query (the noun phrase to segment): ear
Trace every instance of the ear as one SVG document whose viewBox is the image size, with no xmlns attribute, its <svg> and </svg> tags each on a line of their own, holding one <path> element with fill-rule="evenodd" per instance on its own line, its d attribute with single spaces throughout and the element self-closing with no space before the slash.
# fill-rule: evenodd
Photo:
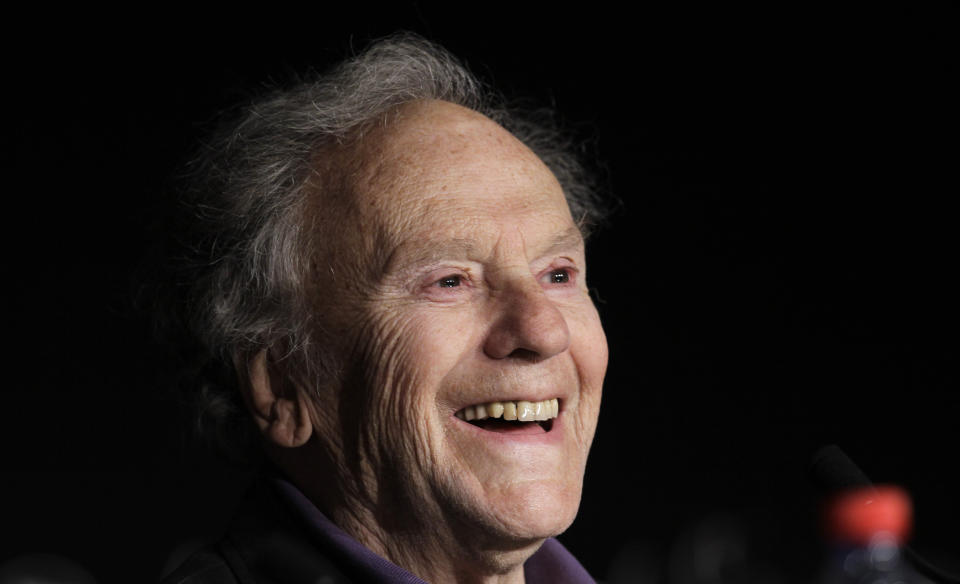
<svg viewBox="0 0 960 584">
<path fill-rule="evenodd" d="M 309 414 L 308 396 L 294 383 L 283 375 L 271 361 L 268 350 L 264 349 L 252 357 L 247 363 L 249 384 L 244 389 L 244 397 L 258 426 L 265 437 L 272 443 L 283 447 L 292 448 L 304 445 L 312 434 L 313 429 Z"/>
</svg>

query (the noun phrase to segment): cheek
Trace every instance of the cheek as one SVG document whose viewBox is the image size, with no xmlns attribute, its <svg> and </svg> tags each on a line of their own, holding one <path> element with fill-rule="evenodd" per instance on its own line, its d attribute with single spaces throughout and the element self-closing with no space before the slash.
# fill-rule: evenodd
<svg viewBox="0 0 960 584">
<path fill-rule="evenodd" d="M 360 331 L 357 338 L 368 339 L 358 350 L 352 362 L 360 364 L 356 377 L 360 381 L 352 390 L 363 396 L 360 421 L 364 451 L 380 466 L 428 466 L 437 456 L 435 440 L 441 433 L 436 414 L 437 409 L 436 394 L 446 372 L 444 352 L 449 345 L 436 332 L 443 329 L 442 323 L 408 309 L 381 310 L 369 319 L 369 324 Z"/>
<path fill-rule="evenodd" d="M 600 391 L 605 375 L 607 369 L 609 356 L 606 336 L 598 317 L 592 321 L 588 336 L 589 340 L 587 358 L 589 364 L 587 368 L 592 379 L 592 383 L 596 384 L 597 391 Z"/>
<path fill-rule="evenodd" d="M 603 382 L 608 364 L 608 349 L 605 335 L 595 308 L 580 313 L 570 321 L 572 330 L 571 353 L 576 364 L 581 390 L 578 421 L 579 436 L 587 443 L 591 442 L 599 413 Z"/>
<path fill-rule="evenodd" d="M 587 388 L 599 391 L 606 372 L 608 360 L 608 348 L 605 334 L 598 313 L 592 303 L 587 303 L 572 308 L 565 314 L 571 333 L 571 353 L 575 360 L 581 377 L 581 381 L 587 384 Z"/>
</svg>

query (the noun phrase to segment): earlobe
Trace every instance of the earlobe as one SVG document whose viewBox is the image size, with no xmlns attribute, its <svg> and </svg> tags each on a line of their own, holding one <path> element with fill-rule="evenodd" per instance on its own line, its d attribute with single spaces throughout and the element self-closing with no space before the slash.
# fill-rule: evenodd
<svg viewBox="0 0 960 584">
<path fill-rule="evenodd" d="M 301 446 L 310 438 L 313 429 L 308 410 L 308 398 L 295 383 L 282 374 L 271 360 L 268 350 L 263 349 L 247 361 L 248 383 L 243 389 L 245 400 L 261 432 L 270 442 L 279 446 L 290 448 Z"/>
</svg>

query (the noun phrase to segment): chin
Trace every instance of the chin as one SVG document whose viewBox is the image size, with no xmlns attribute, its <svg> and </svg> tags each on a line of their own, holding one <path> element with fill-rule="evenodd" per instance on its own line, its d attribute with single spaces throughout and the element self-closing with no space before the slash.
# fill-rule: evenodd
<svg viewBox="0 0 960 584">
<path fill-rule="evenodd" d="M 510 540 L 528 542 L 541 540 L 558 535 L 566 530 L 574 521 L 579 507 L 581 492 L 581 485 L 579 481 L 574 485 L 544 481 L 524 482 L 511 490 L 509 494 L 500 500 L 489 504 L 487 508 L 495 513 L 493 523 L 502 536 Z"/>
</svg>

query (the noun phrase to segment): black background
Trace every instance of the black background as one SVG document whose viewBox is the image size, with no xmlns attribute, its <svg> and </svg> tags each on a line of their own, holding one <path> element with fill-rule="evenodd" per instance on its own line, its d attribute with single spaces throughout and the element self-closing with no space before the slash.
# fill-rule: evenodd
<svg viewBox="0 0 960 584">
<path fill-rule="evenodd" d="M 822 556 L 813 512 L 818 499 L 804 472 L 810 456 L 822 444 L 838 442 L 875 481 L 899 483 L 915 497 L 915 548 L 959 572 L 957 430 L 957 224 L 956 8 L 945 2 L 912 9 L 698 9 L 519 13 L 516 7 L 442 8 L 421 4 L 203 19 L 194 14 L 12 14 L 5 43 L 4 332 L 0 558 L 46 551 L 73 558 L 105 582 L 153 581 L 178 543 L 212 536 L 242 490 L 248 476 L 186 442 L 166 392 L 165 350 L 152 341 L 145 317 L 130 307 L 135 271 L 154 237 L 148 228 L 169 200 L 169 181 L 217 112 L 271 82 L 329 64 L 373 38 L 404 28 L 437 40 L 505 93 L 554 106 L 603 160 L 611 192 L 622 201 L 609 229 L 597 235 L 590 253 L 591 277 L 612 350 L 606 392 L 579 519 L 562 539 L 593 573 L 615 581 L 629 568 L 655 582 L 699 582 L 688 569 L 707 541 L 726 553 L 725 582 L 802 582 L 811 579 Z"/>
</svg>

